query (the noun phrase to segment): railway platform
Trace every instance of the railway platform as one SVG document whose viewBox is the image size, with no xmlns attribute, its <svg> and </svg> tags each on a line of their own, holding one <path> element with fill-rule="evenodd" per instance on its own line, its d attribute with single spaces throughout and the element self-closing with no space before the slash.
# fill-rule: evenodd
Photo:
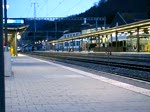
<svg viewBox="0 0 150 112">
<path fill-rule="evenodd" d="M 55 63 L 51 61 L 46 61 L 30 57 L 24 55 L 20 55 L 17 57 L 12 57 L 13 62 L 12 63 L 13 76 L 9 77 L 5 77 L 6 104 L 6 112 L 149 112 L 150 108 L 150 91 L 149 87 L 142 87 L 133 85 L 109 78 L 104 77 L 104 73 L 97 75 L 77 69 Z M 139 85 L 146 82 L 139 81 Z M 148 86 L 149 83 L 145 84 Z"/>
</svg>

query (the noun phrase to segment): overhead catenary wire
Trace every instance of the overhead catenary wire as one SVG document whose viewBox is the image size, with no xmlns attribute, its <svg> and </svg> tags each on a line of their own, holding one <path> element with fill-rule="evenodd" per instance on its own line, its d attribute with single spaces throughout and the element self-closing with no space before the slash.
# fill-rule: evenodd
<svg viewBox="0 0 150 112">
<path fill-rule="evenodd" d="M 42 3 L 37 12 L 37 15 L 41 12 L 46 4 L 49 5 L 47 4 L 48 0 L 45 0 L 43 3 L 43 5 Z"/>
<path fill-rule="evenodd" d="M 63 13 L 67 13 L 66 14 L 70 12 L 72 9 L 73 8 L 77 6 L 81 1 L 81 0 L 78 1 L 78 2 L 71 7 L 66 11 Z"/>
<path fill-rule="evenodd" d="M 51 10 L 48 14 L 50 14 L 56 10 L 61 4 L 64 4 L 62 3 L 66 0 L 63 0 L 60 2 L 59 3 L 55 8 Z"/>
<path fill-rule="evenodd" d="M 28 5 L 27 7 L 25 11 L 27 12 L 25 14 L 27 18 L 29 14 L 31 9 L 31 4 L 30 7 Z"/>
<path fill-rule="evenodd" d="M 31 0 L 25 0 L 23 1 L 23 4 L 25 4 L 25 6 L 20 9 L 22 10 L 22 14 L 24 14 L 23 17 L 27 17 L 29 14 L 30 13 L 30 9 L 31 9 L 30 3 L 31 4 Z M 18 4 L 15 4 L 17 2 L 17 0 L 14 1 L 14 0 L 7 0 L 8 6 L 10 6 L 10 9 L 13 8 L 15 5 L 18 5 Z M 15 3 L 14 3 L 15 2 Z M 22 9 L 23 9 L 23 10 Z M 8 10 L 9 11 L 9 10 Z M 21 17 L 22 17 L 22 16 Z"/>
</svg>

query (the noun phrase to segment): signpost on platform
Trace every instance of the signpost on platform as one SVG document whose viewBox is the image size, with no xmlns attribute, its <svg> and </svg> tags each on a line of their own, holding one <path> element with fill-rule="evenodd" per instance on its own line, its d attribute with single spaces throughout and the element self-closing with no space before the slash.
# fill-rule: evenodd
<svg viewBox="0 0 150 112">
<path fill-rule="evenodd" d="M 2 1 L 4 0 L 0 0 L 0 112 L 5 112 L 5 92 L 4 77 L 4 59 L 3 44 L 3 10 L 2 6 L 3 2 Z"/>
</svg>

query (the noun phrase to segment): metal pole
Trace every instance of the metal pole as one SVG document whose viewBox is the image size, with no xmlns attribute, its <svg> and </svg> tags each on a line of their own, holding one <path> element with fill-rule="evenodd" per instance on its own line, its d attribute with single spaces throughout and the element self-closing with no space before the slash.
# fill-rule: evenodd
<svg viewBox="0 0 150 112">
<path fill-rule="evenodd" d="M 72 53 L 74 50 L 74 42 L 72 38 Z"/>
<path fill-rule="evenodd" d="M 36 5 L 38 5 L 38 3 L 32 3 L 34 6 L 34 43 L 36 40 L 36 30 L 37 32 L 36 25 Z"/>
<path fill-rule="evenodd" d="M 104 17 L 104 27 L 106 30 L 106 17 Z"/>
<path fill-rule="evenodd" d="M 98 19 L 96 19 L 96 31 L 98 31 Z"/>
<path fill-rule="evenodd" d="M 123 21 L 126 25 L 127 23 L 123 17 L 118 11 L 117 13 Z"/>
<path fill-rule="evenodd" d="M 5 86 L 4 83 L 5 85 L 4 80 L 4 58 L 3 43 L 3 10 L 2 6 L 3 2 L 4 1 L 0 0 L 0 61 L 1 59 L 0 66 L 0 110 L 1 112 L 5 112 Z"/>
<path fill-rule="evenodd" d="M 4 11 L 5 25 L 5 50 L 8 51 L 8 36 L 7 23 L 7 0 L 4 0 Z"/>
<path fill-rule="evenodd" d="M 55 20 L 55 39 L 57 39 L 57 20 Z"/>
</svg>

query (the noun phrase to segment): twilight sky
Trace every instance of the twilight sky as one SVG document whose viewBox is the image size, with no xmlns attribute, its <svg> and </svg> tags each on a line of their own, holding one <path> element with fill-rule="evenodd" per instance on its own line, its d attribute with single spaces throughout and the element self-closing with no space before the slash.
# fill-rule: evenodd
<svg viewBox="0 0 150 112">
<path fill-rule="evenodd" d="M 85 11 L 91 7 L 95 4 L 99 2 L 101 0 L 7 0 L 7 4 L 9 5 L 8 14 L 8 18 L 12 18 L 29 17 L 34 17 L 34 5 L 35 3 L 36 11 L 36 17 L 64 17 L 76 14 L 78 14 Z"/>
</svg>

